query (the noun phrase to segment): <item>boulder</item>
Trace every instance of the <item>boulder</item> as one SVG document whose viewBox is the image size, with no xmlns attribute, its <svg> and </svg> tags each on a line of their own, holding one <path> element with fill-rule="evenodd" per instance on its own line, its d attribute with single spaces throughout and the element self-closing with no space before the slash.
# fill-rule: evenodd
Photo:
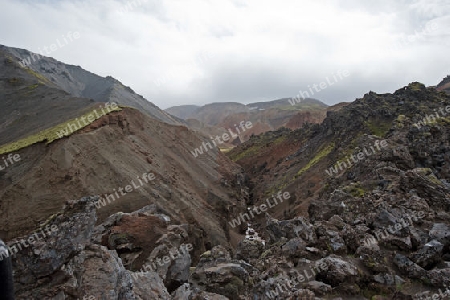
<svg viewBox="0 0 450 300">
<path fill-rule="evenodd" d="M 131 276 L 133 284 L 133 291 L 137 298 L 138 299 L 146 300 L 147 299 L 170 300 L 172 299 L 167 290 L 162 279 L 160 277 L 156 272 L 135 272 L 127 271 Z"/>
<path fill-rule="evenodd" d="M 429 271 L 428 272 L 427 277 L 432 285 L 436 287 L 446 287 L 450 286 L 450 268 L 446 268 L 442 269 L 436 269 Z"/>
<path fill-rule="evenodd" d="M 436 240 L 432 240 L 426 244 L 419 250 L 409 256 L 411 260 L 423 268 L 428 270 L 432 268 L 442 261 L 441 257 L 443 252 L 444 246 L 442 243 Z"/>
<path fill-rule="evenodd" d="M 419 279 L 423 278 L 427 274 L 426 270 L 421 267 L 402 254 L 397 254 L 394 258 L 394 264 L 399 268 L 401 272 L 409 278 L 414 279 Z"/>
<path fill-rule="evenodd" d="M 331 256 L 322 259 L 317 262 L 317 264 L 327 266 L 327 268 L 321 268 L 317 278 L 323 278 L 325 282 L 329 284 L 334 287 L 344 282 L 348 283 L 352 283 L 357 281 L 359 273 L 358 272 L 358 268 L 350 262 L 345 261 L 340 257 L 336 255 L 329 255 Z"/>
<path fill-rule="evenodd" d="M 253 240 L 249 239 L 243 239 L 238 245 L 236 251 L 236 258 L 238 259 L 242 259 L 248 262 L 252 259 L 256 259 L 260 257 L 264 250 L 264 245 L 261 241 L 254 239 Z"/>
<path fill-rule="evenodd" d="M 201 290 L 226 296 L 231 299 L 237 299 L 239 295 L 245 293 L 247 288 L 246 286 L 249 281 L 249 273 L 252 267 L 243 261 L 235 260 L 231 260 L 230 256 L 227 250 L 221 246 L 216 246 L 201 258 L 191 277 L 191 283 Z"/>
</svg>

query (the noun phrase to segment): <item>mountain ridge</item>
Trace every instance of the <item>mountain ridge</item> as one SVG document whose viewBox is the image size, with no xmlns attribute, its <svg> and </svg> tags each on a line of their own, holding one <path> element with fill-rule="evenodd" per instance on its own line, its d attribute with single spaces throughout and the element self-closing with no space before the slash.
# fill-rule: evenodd
<svg viewBox="0 0 450 300">
<path fill-rule="evenodd" d="M 173 114 L 178 117 L 183 117 L 185 121 L 192 129 L 197 130 L 207 136 L 221 135 L 229 129 L 236 127 L 241 122 L 252 122 L 252 128 L 241 135 L 236 139 L 227 144 L 222 147 L 226 150 L 230 149 L 235 145 L 247 141 L 251 136 L 278 129 L 284 127 L 295 129 L 302 127 L 305 123 L 320 123 L 325 117 L 328 106 L 316 99 L 305 99 L 291 106 L 288 98 L 285 98 L 267 102 L 258 102 L 246 104 L 231 102 L 211 103 L 200 107 L 196 106 L 181 106 L 169 108 L 166 111 Z"/>
<path fill-rule="evenodd" d="M 215 109 L 219 109 L 232 110 L 232 107 L 237 107 L 239 111 L 233 111 L 234 113 L 243 112 L 249 112 L 256 109 L 264 109 L 280 107 L 287 107 L 290 105 L 289 100 L 291 98 L 282 98 L 274 100 L 265 102 L 257 102 L 245 104 L 237 102 L 215 102 L 206 104 L 201 106 L 195 105 L 185 105 L 173 106 L 164 110 L 182 119 L 197 119 L 203 122 L 202 118 L 194 117 L 198 114 L 202 114 L 203 110 L 208 110 L 212 107 Z M 319 106 L 327 107 L 329 106 L 319 100 L 312 98 L 306 98 L 300 102 L 311 104 L 316 104 Z M 211 126 L 216 124 L 209 122 L 204 123 Z M 298 106 L 292 106 L 294 107 L 301 108 Z"/>
<path fill-rule="evenodd" d="M 86 70 L 79 66 L 65 64 L 50 57 L 41 56 L 36 60 L 30 60 L 30 64 L 23 66 L 23 60 L 37 54 L 24 49 L 14 48 L 0 45 L 0 51 L 8 54 L 12 64 L 13 63 L 20 68 L 32 70 L 35 74 L 39 74 L 40 78 L 44 78 L 48 81 L 45 83 L 61 89 L 74 97 L 92 99 L 97 102 L 115 102 L 119 104 L 138 108 L 152 116 L 167 123 L 175 124 L 179 124 L 178 120 L 174 119 L 169 115 L 155 105 L 136 93 L 129 87 L 124 85 L 116 79 L 110 76 L 102 77 Z"/>
</svg>

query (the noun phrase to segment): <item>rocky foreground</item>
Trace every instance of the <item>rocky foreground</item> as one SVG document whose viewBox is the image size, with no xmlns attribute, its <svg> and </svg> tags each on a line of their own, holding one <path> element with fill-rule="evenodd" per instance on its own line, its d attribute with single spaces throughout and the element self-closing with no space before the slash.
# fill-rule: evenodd
<svg viewBox="0 0 450 300">
<path fill-rule="evenodd" d="M 171 224 L 171 217 L 157 210 L 155 206 L 149 206 L 130 214 L 117 213 L 96 227 L 95 197 L 68 202 L 63 212 L 50 219 L 46 225 L 59 229 L 19 252 L 13 257 L 17 299 L 90 299 L 150 299 L 331 299 L 340 297 L 346 299 L 415 299 L 445 291 L 445 286 L 450 285 L 450 230 L 447 212 L 449 207 L 448 186 L 436 179 L 427 169 L 414 169 L 397 174 L 403 183 L 393 188 L 400 193 L 377 189 L 363 198 L 356 198 L 345 192 L 337 190 L 327 199 L 328 205 L 312 215 L 323 220 L 312 222 L 301 217 L 290 220 L 278 221 L 267 215 L 266 229 L 269 237 L 266 247 L 260 240 L 247 238 L 240 243 L 234 254 L 220 245 L 201 255 L 197 263 L 190 252 L 195 246 L 189 236 L 190 224 Z M 148 253 L 141 270 L 132 271 L 135 260 L 143 251 Z M 162 235 L 144 248 L 142 244 L 152 237 L 159 230 Z M 147 235 L 141 236 L 130 227 L 147 228 Z M 391 179 L 396 170 L 387 168 L 384 176 Z M 402 290 L 417 291 L 412 294 Z M 426 199 L 419 195 L 429 195 Z"/>
</svg>

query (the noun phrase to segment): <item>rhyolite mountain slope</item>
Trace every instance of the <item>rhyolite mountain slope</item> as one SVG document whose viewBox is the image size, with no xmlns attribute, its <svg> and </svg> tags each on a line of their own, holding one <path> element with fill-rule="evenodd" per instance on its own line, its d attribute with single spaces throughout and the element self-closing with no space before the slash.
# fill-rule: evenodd
<svg viewBox="0 0 450 300">
<path fill-rule="evenodd" d="M 39 143 L 14 152 L 20 154 L 21 161 L 5 169 L 0 178 L 0 205 L 3 218 L 0 219 L 1 236 L 9 239 L 25 232 L 31 231 L 53 214 L 59 211 L 66 200 L 80 198 L 84 196 L 110 194 L 133 183 L 137 188 L 98 210 L 99 219 L 103 220 L 118 211 L 130 212 L 149 204 L 155 204 L 186 222 L 198 224 L 199 230 L 203 230 L 208 245 L 228 243 L 229 239 L 225 216 L 232 205 L 240 205 L 239 199 L 245 198 L 244 178 L 239 167 L 231 162 L 216 149 L 211 150 L 195 159 L 189 152 L 203 142 L 202 138 L 185 127 L 167 124 L 151 118 L 135 109 L 123 107 L 122 111 L 114 112 L 102 117 L 83 129 L 65 138 L 57 140 L 49 144 Z M 157 179 L 142 186 L 137 178 L 142 179 L 144 173 L 154 173 Z"/>
<path fill-rule="evenodd" d="M 191 118 L 191 117 L 195 112 L 197 110 L 201 107 L 200 106 L 194 105 L 182 105 L 178 106 L 174 106 L 164 110 L 172 115 L 185 120 Z"/>
<path fill-rule="evenodd" d="M 217 245 L 224 245 L 229 249 L 235 246 L 243 235 L 230 231 L 227 217 L 238 209 L 242 210 L 248 196 L 245 177 L 240 167 L 231 162 L 217 148 L 197 158 L 192 157 L 190 151 L 203 141 L 199 135 L 183 126 L 171 125 L 154 119 L 136 109 L 124 108 L 99 119 L 76 133 L 48 144 L 36 143 L 13 153 L 20 154 L 21 160 L 0 172 L 0 236 L 12 246 L 16 243 L 13 238 L 32 235 L 45 225 L 59 219 L 62 206 L 69 200 L 91 195 L 102 195 L 104 205 L 90 203 L 89 214 L 84 215 L 75 207 L 68 216 L 72 221 L 59 223 L 54 243 L 47 239 L 22 250 L 13 259 L 16 278 L 17 299 L 57 299 L 58 295 L 65 295 L 66 299 L 78 299 L 78 295 L 94 295 L 111 299 L 125 299 L 120 291 L 114 298 L 105 283 L 115 285 L 114 279 L 125 280 L 125 267 L 131 271 L 138 271 L 153 255 L 162 256 L 169 249 L 182 243 L 191 243 L 194 248 L 180 265 L 188 268 L 199 259 L 201 254 Z M 97 280 L 85 280 L 84 284 L 91 282 L 80 291 L 53 284 L 49 286 L 42 282 L 60 276 L 64 263 L 93 275 Z M 100 226 L 95 245 L 87 245 L 97 220 Z M 171 291 L 182 284 L 173 276 L 167 278 L 167 287 Z M 151 214 L 139 213 L 133 218 L 125 215 L 147 206 L 152 206 Z M 138 286 L 151 289 L 154 279 L 144 277 Z M 144 173 L 155 175 L 155 179 L 145 184 Z M 70 286 L 66 280 L 71 276 L 67 275 L 59 283 Z M 120 194 L 127 186 L 132 188 L 124 195 Z M 113 196 L 110 202 L 104 200 L 107 195 Z M 32 250 L 39 246 L 39 252 Z M 103 283 L 102 276 L 108 276 Z M 99 269 L 104 275 L 97 274 Z"/>
<path fill-rule="evenodd" d="M 70 119 L 73 119 L 84 112 L 91 109 L 96 105 L 92 101 L 71 95 L 64 91 L 44 77 L 28 68 L 21 67 L 15 58 L 7 52 L 5 47 L 0 45 L 0 146 L 5 144 L 36 133 Z"/>
<path fill-rule="evenodd" d="M 231 129 L 232 130 L 242 122 L 252 122 L 252 128 L 241 133 L 239 137 L 228 143 L 221 145 L 222 148 L 229 148 L 248 140 L 250 136 L 255 135 L 285 127 L 295 129 L 302 127 L 306 123 L 320 123 L 325 117 L 328 106 L 316 99 L 304 99 L 292 106 L 287 98 L 272 101 L 252 103 L 246 105 L 239 103 L 230 102 L 224 103 L 213 103 L 198 107 L 190 105 L 171 107 L 165 111 L 184 120 L 189 127 L 198 131 L 207 136 L 213 136 L 220 135 Z"/>
<path fill-rule="evenodd" d="M 79 66 L 65 64 L 50 57 L 41 56 L 27 50 L 0 45 L 0 59 L 4 64 L 4 72 L 7 72 L 9 78 L 21 77 L 24 71 L 38 79 L 38 84 L 56 88 L 61 90 L 74 97 L 90 99 L 97 102 L 115 102 L 119 104 L 132 107 L 137 108 L 155 118 L 167 123 L 174 124 L 180 124 L 179 120 L 174 118 L 141 96 L 137 94 L 129 87 L 125 86 L 117 80 L 109 76 L 105 78 L 97 75 L 85 70 Z"/>
<path fill-rule="evenodd" d="M 302 99 L 300 103 L 296 103 L 295 105 L 291 105 L 288 98 L 284 98 L 266 102 L 256 102 L 245 105 L 240 103 L 230 102 L 208 104 L 200 107 L 191 105 L 187 105 L 177 106 L 166 109 L 166 111 L 173 115 L 185 120 L 190 119 L 195 119 L 209 126 L 225 126 L 230 123 L 230 120 L 235 120 L 241 117 L 245 117 L 245 119 L 254 122 L 261 122 L 272 129 L 277 129 L 287 124 L 290 118 L 300 112 L 308 111 L 318 117 L 317 111 L 324 113 L 327 105 L 315 99 Z"/>
</svg>

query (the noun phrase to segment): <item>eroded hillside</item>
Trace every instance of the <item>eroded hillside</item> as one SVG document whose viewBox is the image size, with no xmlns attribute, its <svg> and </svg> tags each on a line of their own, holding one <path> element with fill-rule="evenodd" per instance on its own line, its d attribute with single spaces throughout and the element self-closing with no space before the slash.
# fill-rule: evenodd
<svg viewBox="0 0 450 300">
<path fill-rule="evenodd" d="M 1 227 L 3 236 L 10 238 L 34 229 L 49 216 L 59 211 L 65 201 L 88 195 L 113 194 L 128 185 L 133 185 L 132 192 L 120 195 L 98 211 L 99 219 L 103 220 L 118 211 L 130 212 L 150 204 L 155 204 L 174 215 L 181 221 L 198 224 L 203 229 L 207 245 L 227 244 L 229 239 L 224 216 L 246 198 L 244 177 L 239 167 L 231 162 L 217 150 L 209 152 L 195 159 L 189 151 L 202 141 L 197 135 L 183 126 L 169 125 L 150 118 L 134 109 L 126 108 L 119 112 L 114 112 L 101 118 L 79 132 L 49 144 L 40 143 L 19 151 L 21 162 L 5 170 L 2 175 L 0 200 L 3 215 Z M 147 183 L 138 183 L 145 173 L 153 173 L 156 179 Z"/>
</svg>

